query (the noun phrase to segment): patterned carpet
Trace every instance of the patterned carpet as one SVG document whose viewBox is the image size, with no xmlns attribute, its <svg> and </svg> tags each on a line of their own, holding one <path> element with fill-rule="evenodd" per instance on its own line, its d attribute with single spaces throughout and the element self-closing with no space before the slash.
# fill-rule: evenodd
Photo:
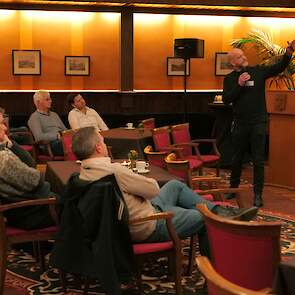
<svg viewBox="0 0 295 295">
<path fill-rule="evenodd" d="M 21 290 L 27 290 L 28 294 L 32 295 L 47 294 L 62 294 L 58 275 L 56 269 L 50 269 L 42 274 L 39 267 L 35 262 L 31 255 L 24 252 L 13 250 L 8 257 L 9 263 L 6 279 L 6 285 Z M 143 285 L 144 293 L 152 295 L 165 294 L 175 294 L 173 282 L 169 281 L 167 274 L 168 272 L 166 262 L 163 258 L 156 263 L 152 261 L 147 263 L 144 269 Z M 283 223 L 281 238 L 282 252 L 283 259 L 288 259 L 288 257 L 295 255 L 295 234 L 294 230 L 295 224 L 295 219 L 281 216 L 274 217 L 265 212 L 257 218 L 270 221 L 281 220 Z M 183 295 L 189 295 L 196 294 L 203 295 L 207 294 L 203 287 L 203 280 L 196 268 L 191 276 L 184 277 L 182 282 L 184 289 Z M 89 294 L 104 294 L 98 285 L 91 285 Z M 68 294 L 80 294 L 72 279 Z M 187 254 L 188 247 L 184 246 L 184 253 Z"/>
</svg>

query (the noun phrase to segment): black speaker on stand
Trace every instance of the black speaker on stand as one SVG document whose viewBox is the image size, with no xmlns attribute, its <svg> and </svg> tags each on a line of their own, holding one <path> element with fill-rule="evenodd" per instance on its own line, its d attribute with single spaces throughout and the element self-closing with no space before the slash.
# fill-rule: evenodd
<svg viewBox="0 0 295 295">
<path fill-rule="evenodd" d="M 174 56 L 180 58 L 184 59 L 184 95 L 183 99 L 184 105 L 184 122 L 188 121 L 187 120 L 187 95 L 186 97 L 187 89 L 187 63 L 190 58 L 204 58 L 204 40 L 200 39 L 192 38 L 184 38 L 182 39 L 175 39 L 174 42 Z"/>
</svg>

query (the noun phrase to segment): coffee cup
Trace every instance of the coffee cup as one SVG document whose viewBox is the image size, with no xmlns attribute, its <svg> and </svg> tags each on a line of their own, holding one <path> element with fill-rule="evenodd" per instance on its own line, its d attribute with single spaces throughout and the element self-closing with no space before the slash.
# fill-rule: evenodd
<svg viewBox="0 0 295 295">
<path fill-rule="evenodd" d="M 146 171 L 146 168 L 149 167 L 149 163 L 148 163 L 144 161 L 137 161 L 136 164 L 136 168 L 138 172 L 142 172 Z"/>
<path fill-rule="evenodd" d="M 126 125 L 128 129 L 132 129 L 133 127 L 133 123 L 130 122 L 126 124 Z"/>
</svg>

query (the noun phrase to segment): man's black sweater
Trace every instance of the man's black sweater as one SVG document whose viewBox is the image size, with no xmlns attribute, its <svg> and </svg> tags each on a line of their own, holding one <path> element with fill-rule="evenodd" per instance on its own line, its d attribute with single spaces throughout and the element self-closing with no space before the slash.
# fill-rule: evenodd
<svg viewBox="0 0 295 295">
<path fill-rule="evenodd" d="M 278 63 L 270 66 L 258 65 L 252 67 L 248 66 L 240 72 L 234 71 L 227 75 L 224 80 L 223 91 L 223 100 L 226 105 L 232 103 L 233 109 L 234 120 L 243 123 L 252 123 L 267 122 L 267 114 L 265 96 L 265 80 L 270 77 L 275 76 L 285 69 L 290 61 L 291 57 L 285 53 Z M 239 76 L 244 72 L 248 72 L 251 77 L 249 81 L 254 81 L 254 85 L 248 86 L 246 85 L 242 87 L 238 83 Z"/>
</svg>

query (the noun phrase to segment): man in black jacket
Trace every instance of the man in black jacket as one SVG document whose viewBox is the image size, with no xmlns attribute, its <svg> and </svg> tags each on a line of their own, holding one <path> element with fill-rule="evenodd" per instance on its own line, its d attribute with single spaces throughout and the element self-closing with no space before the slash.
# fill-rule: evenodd
<svg viewBox="0 0 295 295">
<path fill-rule="evenodd" d="M 265 96 L 265 80 L 282 72 L 288 65 L 295 48 L 295 40 L 293 40 L 286 49 L 285 53 L 282 57 L 279 62 L 270 66 L 264 66 L 260 65 L 252 66 L 248 66 L 248 62 L 246 57 L 241 49 L 235 48 L 230 51 L 228 55 L 233 71 L 225 77 L 223 88 L 223 100 L 226 105 L 232 104 L 233 110 L 232 138 L 233 146 L 233 157 L 230 183 L 232 187 L 238 187 L 240 183 L 241 170 L 243 157 L 250 144 L 252 158 L 254 165 L 254 206 L 263 207 L 262 194 L 264 183 L 264 159 L 265 143 L 268 117 L 267 114 Z"/>
</svg>

